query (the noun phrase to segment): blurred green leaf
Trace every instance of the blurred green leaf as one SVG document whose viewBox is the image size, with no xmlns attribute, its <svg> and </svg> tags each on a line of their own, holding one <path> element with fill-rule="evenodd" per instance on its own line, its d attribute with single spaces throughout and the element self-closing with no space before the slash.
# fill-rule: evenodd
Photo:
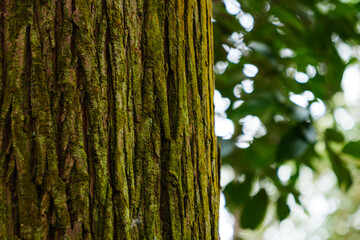
<svg viewBox="0 0 360 240">
<path fill-rule="evenodd" d="M 242 227 L 245 228 L 255 229 L 256 228 L 260 225 L 264 218 L 265 217 L 268 204 L 268 196 L 265 190 L 263 189 L 262 189 L 245 204 L 241 217 L 240 222 Z"/>
<path fill-rule="evenodd" d="M 349 170 L 346 166 L 344 162 L 340 157 L 339 154 L 335 153 L 327 142 L 326 141 L 326 146 L 328 154 L 329 155 L 333 170 L 338 180 L 338 183 L 340 187 L 344 186 L 347 191 L 353 183 L 351 174 Z"/>
<path fill-rule="evenodd" d="M 344 141 L 345 140 L 343 134 L 339 131 L 335 129 L 331 128 L 327 128 L 325 132 L 325 136 L 328 140 L 336 142 L 340 142 L 339 143 Z"/>
<path fill-rule="evenodd" d="M 350 142 L 346 144 L 342 151 L 344 153 L 360 159 L 360 141 L 356 141 L 358 142 Z"/>
<path fill-rule="evenodd" d="M 226 200 L 226 206 L 230 209 L 235 209 L 245 202 L 245 201 L 249 199 L 249 195 L 251 190 L 252 184 L 252 178 L 249 174 L 244 178 L 246 178 L 244 182 L 240 182 L 236 180 L 234 180 L 225 186 L 224 191 L 223 190 Z"/>
<path fill-rule="evenodd" d="M 312 145 L 316 140 L 316 135 L 312 126 L 305 123 L 301 123 L 293 128 L 282 137 L 278 146 L 277 151 L 277 161 L 280 162 L 291 159 L 295 159 L 301 156 L 305 153 L 311 143 Z"/>
<path fill-rule="evenodd" d="M 282 196 L 278 198 L 277 205 L 277 215 L 280 221 L 284 220 L 289 214 L 290 213 L 290 209 L 286 202 L 286 199 Z"/>
</svg>

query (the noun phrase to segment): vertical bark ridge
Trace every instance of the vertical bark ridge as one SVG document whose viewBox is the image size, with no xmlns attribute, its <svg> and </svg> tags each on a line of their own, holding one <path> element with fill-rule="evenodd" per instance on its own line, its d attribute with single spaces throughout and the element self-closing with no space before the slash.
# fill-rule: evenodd
<svg viewBox="0 0 360 240">
<path fill-rule="evenodd" d="M 109 190 L 110 186 L 108 179 L 107 156 L 108 149 L 104 142 L 106 138 L 106 115 L 107 103 L 106 82 L 100 79 L 99 74 L 96 70 L 96 59 L 93 27 L 95 21 L 99 16 L 102 2 L 96 1 L 90 4 L 88 1 L 79 0 L 75 0 L 74 9 L 72 17 L 77 29 L 75 39 L 75 45 L 77 57 L 78 75 L 79 81 L 83 91 L 82 100 L 82 108 L 84 123 L 84 143 L 87 155 L 90 178 L 90 222 L 92 238 L 99 239 L 103 238 L 106 239 L 112 238 L 112 231 L 108 230 L 112 228 L 112 204 L 110 204 L 111 195 Z"/>
<path fill-rule="evenodd" d="M 126 106 L 127 88 L 125 59 L 124 42 L 126 38 L 124 31 L 124 15 L 123 11 L 124 7 L 123 3 L 107 1 L 105 7 L 107 26 L 107 37 L 105 42 L 106 46 L 106 58 L 108 86 L 108 94 L 110 115 L 110 129 L 109 129 L 111 140 L 110 147 L 112 155 L 109 158 L 111 171 L 113 172 L 112 177 L 113 184 L 112 186 L 114 210 L 114 222 L 121 227 L 114 228 L 114 239 L 126 238 L 130 238 L 130 220 L 129 195 L 126 171 L 126 144 L 124 136 L 127 126 L 127 116 Z M 133 141 L 131 138 L 129 141 Z"/>
<path fill-rule="evenodd" d="M 0 81 L 1 79 L 0 88 L 0 127 L 1 131 L 0 138 L 0 150 L 1 148 L 0 157 L 0 212 L 0 232 L 5 232 L 9 226 L 7 225 L 9 222 L 7 219 L 8 213 L 7 209 L 9 205 L 7 204 L 10 193 L 9 188 L 6 184 L 6 175 L 8 171 L 9 167 L 9 162 L 10 158 L 8 149 L 10 145 L 11 137 L 11 104 L 8 105 L 8 109 L 3 108 L 4 103 L 5 93 L 7 82 L 7 75 L 6 52 L 5 44 L 6 18 L 6 1 L 1 1 L 0 4 Z M 10 227 L 9 232 L 13 233 L 13 231 Z"/>
<path fill-rule="evenodd" d="M 135 137 L 138 130 L 141 116 L 142 98 L 141 94 L 142 84 L 142 78 L 143 64 L 141 43 L 142 33 L 142 23 L 143 5 L 142 1 L 127 0 L 129 1 L 124 1 L 124 45 L 126 57 L 126 74 L 125 78 L 128 79 L 127 84 L 127 105 L 126 112 L 128 121 L 124 132 L 123 137 L 125 143 L 126 163 L 127 166 L 126 171 L 129 193 L 130 225 L 131 231 L 137 235 L 142 231 L 142 229 L 139 212 L 139 207 L 141 186 L 140 182 L 141 176 L 141 166 L 140 162 L 135 160 L 135 152 L 134 150 L 137 143 Z"/>
<path fill-rule="evenodd" d="M 214 84 L 212 46 L 211 1 L 205 0 L 155 0 L 69 0 L 47 1 L 34 0 L 30 1 L 1 1 L 0 6 L 0 185 L 0 238 L 49 239 L 218 239 L 219 165 L 213 128 L 213 98 Z"/>
<path fill-rule="evenodd" d="M 143 178 L 142 191 L 142 214 L 145 234 L 151 239 L 157 238 L 161 238 L 160 200 L 161 172 L 161 165 L 159 153 L 156 146 L 157 141 L 160 136 L 160 131 L 164 131 L 166 137 L 170 140 L 170 131 L 167 100 L 166 95 L 166 82 L 164 70 L 164 60 L 163 50 L 164 48 L 162 38 L 163 37 L 164 1 L 152 1 L 145 1 L 144 16 L 144 39 L 143 43 L 144 59 L 144 74 L 142 84 L 143 105 L 142 118 L 140 122 L 141 125 L 138 132 L 138 146 L 142 149 L 138 156 L 143 162 L 143 169 L 142 174 Z"/>
<path fill-rule="evenodd" d="M 7 78 L 6 63 L 6 59 L 5 38 L 5 34 L 6 28 L 5 30 L 6 18 L 5 20 L 6 12 L 6 1 L 1 1 L 0 4 L 0 77 L 1 81 L 0 88 L 0 112 L 2 112 L 2 108 L 3 104 L 5 91 L 6 87 Z"/>
<path fill-rule="evenodd" d="M 11 146 L 10 159 L 14 159 L 13 168 L 9 168 L 7 174 L 12 175 L 12 179 L 5 179 L 12 181 L 10 185 L 13 191 L 9 208 L 8 216 L 10 220 L 9 225 L 14 223 L 14 235 L 19 236 L 26 234 L 36 232 L 33 228 L 36 215 L 35 210 L 35 189 L 31 182 L 31 174 L 30 155 L 28 150 L 31 139 L 27 129 L 23 132 L 18 126 L 26 127 L 29 121 L 28 102 L 28 88 L 23 95 L 21 89 L 29 83 L 25 81 L 20 81 L 26 76 L 25 71 L 29 68 L 28 64 L 31 62 L 27 60 L 26 50 L 28 46 L 28 22 L 31 15 L 29 8 L 29 4 L 24 4 L 20 6 L 16 3 L 10 3 L 9 10 L 14 18 L 20 20 L 20 25 L 9 21 L 9 28 L 8 30 L 11 34 L 7 40 L 13 39 L 9 46 L 6 59 L 9 59 L 7 67 L 8 83 L 10 99 L 6 99 L 6 102 L 11 100 L 11 126 L 7 126 L 11 128 Z M 12 204 L 18 204 L 18 208 L 11 207 Z"/>
</svg>

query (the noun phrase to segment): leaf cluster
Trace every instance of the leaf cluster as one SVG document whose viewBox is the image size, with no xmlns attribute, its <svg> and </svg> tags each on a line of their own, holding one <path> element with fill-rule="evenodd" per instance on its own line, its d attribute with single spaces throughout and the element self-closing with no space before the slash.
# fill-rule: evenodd
<svg viewBox="0 0 360 240">
<path fill-rule="evenodd" d="M 244 228 L 255 229 L 263 222 L 269 203 L 269 195 L 263 187 L 251 196 L 254 185 L 264 180 L 269 181 L 277 188 L 278 193 L 275 199 L 278 219 L 283 221 L 291 211 L 286 200 L 289 194 L 293 195 L 296 201 L 301 204 L 296 184 L 301 166 L 307 166 L 316 171 L 316 161 L 328 160 L 338 180 L 339 186 L 346 190 L 352 185 L 352 177 L 349 170 L 349 164 L 343 156 L 350 155 L 355 159 L 360 159 L 360 142 L 348 142 L 334 120 L 334 124 L 324 129 L 318 126 L 318 118 L 312 114 L 310 108 L 311 104 L 321 101 L 325 104 L 328 116 L 333 117 L 333 111 L 337 107 L 333 100 L 333 95 L 341 91 L 341 81 L 345 68 L 359 60 L 352 56 L 347 60 L 340 56 L 338 45 L 343 42 L 349 46 L 357 46 L 360 42 L 359 26 L 360 22 L 360 4 L 356 1 L 343 1 L 329 0 L 325 1 L 311 0 L 294 1 L 262 0 L 255 1 L 239 0 L 241 11 L 238 16 L 232 16 L 227 13 L 223 3 L 214 4 L 214 34 L 215 62 L 221 61 L 228 62 L 225 72 L 216 76 L 216 87 L 224 97 L 229 98 L 232 104 L 226 112 L 228 118 L 234 122 L 235 132 L 230 140 L 219 139 L 223 149 L 222 158 L 223 164 L 230 164 L 236 173 L 235 179 L 223 188 L 227 206 L 232 211 L 241 210 L 240 224 Z M 249 148 L 241 149 L 236 146 L 237 137 L 244 132 L 243 125 L 238 121 L 249 115 L 258 116 L 268 132 L 262 138 L 255 138 Z M 313 93 L 314 98 L 309 100 L 306 107 L 299 106 L 289 99 L 290 94 L 302 94 L 306 91 Z M 251 79 L 255 85 L 252 93 L 241 92 L 241 96 L 234 94 L 234 88 L 246 79 Z M 250 13 L 254 19 L 254 28 L 248 32 L 239 22 L 239 17 L 245 13 Z M 281 181 L 277 173 L 280 167 L 290 163 L 293 169 L 290 179 L 286 182 Z M 239 63 L 233 63 L 227 60 L 229 48 L 240 49 L 242 54 Z M 255 77 L 247 77 L 243 71 L 245 64 L 255 65 L 259 70 Z M 298 83 L 294 78 L 294 72 L 308 73 L 309 79 L 306 83 Z M 230 37 L 235 32 L 243 35 L 243 39 L 235 40 Z M 315 146 L 320 142 L 325 146 L 325 152 L 319 152 Z M 292 51 L 291 56 L 283 56 L 284 48 Z M 238 99 L 243 101 L 239 108 L 233 105 Z M 245 180 L 239 181 L 239 176 L 244 176 Z M 309 68 L 313 68 L 313 74 L 309 73 Z"/>
</svg>

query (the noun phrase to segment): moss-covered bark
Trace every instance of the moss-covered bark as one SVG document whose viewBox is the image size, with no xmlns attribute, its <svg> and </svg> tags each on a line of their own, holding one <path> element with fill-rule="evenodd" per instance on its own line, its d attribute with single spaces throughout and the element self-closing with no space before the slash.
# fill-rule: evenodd
<svg viewBox="0 0 360 240">
<path fill-rule="evenodd" d="M 219 167 L 214 133 L 213 106 L 214 78 L 213 73 L 211 10 L 211 0 L 33 0 L 19 1 L 1 0 L 0 6 L 0 239 L 218 239 Z"/>
</svg>

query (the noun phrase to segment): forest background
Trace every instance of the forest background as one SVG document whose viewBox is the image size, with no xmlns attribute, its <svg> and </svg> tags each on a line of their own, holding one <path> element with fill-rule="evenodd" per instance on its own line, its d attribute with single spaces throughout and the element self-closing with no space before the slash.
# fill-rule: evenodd
<svg viewBox="0 0 360 240">
<path fill-rule="evenodd" d="M 221 198 L 220 231 L 222 239 L 291 239 L 295 240 L 308 239 L 312 240 L 329 239 L 360 239 L 360 194 L 359 190 L 360 176 L 359 172 L 360 146 L 359 109 L 360 91 L 360 1 L 356 0 L 255 1 L 245 0 L 226 0 L 214 2 L 214 33 L 216 85 L 215 100 L 216 123 L 215 132 L 221 144 L 222 167 L 221 172 L 221 183 L 223 191 Z"/>
</svg>

